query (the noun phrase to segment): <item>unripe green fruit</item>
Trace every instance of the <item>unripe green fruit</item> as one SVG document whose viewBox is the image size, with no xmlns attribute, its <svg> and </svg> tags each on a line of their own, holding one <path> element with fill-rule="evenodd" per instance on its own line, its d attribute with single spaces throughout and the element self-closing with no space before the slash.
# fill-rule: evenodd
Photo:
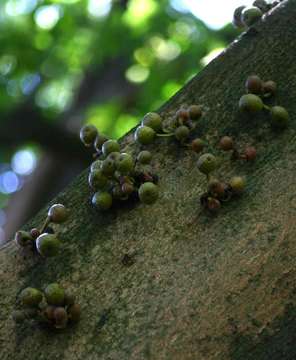
<svg viewBox="0 0 296 360">
<path fill-rule="evenodd" d="M 117 160 L 116 161 L 116 168 L 122 175 L 127 174 L 133 170 L 134 168 L 134 162 L 133 158 L 130 154 L 126 153 L 121 153 Z"/>
<path fill-rule="evenodd" d="M 270 112 L 271 116 L 271 122 L 274 127 L 279 128 L 285 128 L 288 126 L 289 120 L 289 115 L 287 111 L 284 107 L 279 106 L 276 106 L 272 107 Z"/>
<path fill-rule="evenodd" d="M 64 305 L 65 293 L 64 289 L 57 283 L 51 283 L 45 288 L 44 292 L 46 300 L 49 305 L 59 306 Z"/>
<path fill-rule="evenodd" d="M 144 164 L 148 164 L 150 163 L 152 159 L 152 155 L 151 152 L 147 151 L 148 150 L 144 150 L 142 151 L 138 154 L 137 159 L 140 162 L 138 163 Z"/>
<path fill-rule="evenodd" d="M 21 247 L 25 247 L 33 243 L 33 238 L 30 233 L 26 231 L 20 230 L 21 231 L 17 231 L 15 235 L 15 242 Z"/>
<path fill-rule="evenodd" d="M 93 195 L 92 200 L 92 204 L 96 207 L 101 210 L 107 210 L 111 208 L 113 200 L 112 201 L 112 196 L 107 192 L 97 192 Z"/>
<path fill-rule="evenodd" d="M 253 114 L 258 112 L 262 110 L 264 105 L 260 97 L 256 95 L 252 94 L 246 94 L 241 97 L 239 101 L 239 106 L 240 110 Z"/>
<path fill-rule="evenodd" d="M 102 149 L 102 151 L 105 156 L 106 156 L 113 152 L 118 152 L 120 151 L 120 147 L 119 143 L 115 140 L 108 140 L 103 144 Z"/>
<path fill-rule="evenodd" d="M 101 150 L 103 145 L 108 139 L 105 135 L 101 134 L 98 134 L 95 139 L 94 144 L 95 149 L 98 151 L 100 151 Z"/>
<path fill-rule="evenodd" d="M 215 170 L 217 166 L 217 160 L 215 156 L 209 153 L 208 153 L 201 155 L 197 163 L 198 169 L 203 173 L 207 175 L 211 172 Z"/>
<path fill-rule="evenodd" d="M 91 125 L 86 125 L 82 127 L 80 131 L 80 138 L 83 143 L 87 146 L 89 146 L 93 145 L 94 142 L 97 135 L 97 130 L 95 126 Z"/>
<path fill-rule="evenodd" d="M 156 132 L 160 132 L 162 129 L 162 119 L 159 114 L 152 112 L 148 112 L 144 117 L 141 122 L 142 126 L 147 126 L 151 128 Z"/>
<path fill-rule="evenodd" d="M 101 169 L 99 170 L 90 171 L 88 179 L 89 186 L 96 190 L 104 188 L 107 184 L 108 182 L 108 178 L 104 175 L 102 170 Z"/>
<path fill-rule="evenodd" d="M 202 110 L 201 106 L 197 105 L 191 105 L 188 109 L 190 119 L 194 120 L 198 120 L 202 115 Z"/>
<path fill-rule="evenodd" d="M 183 125 L 176 128 L 174 134 L 177 140 L 181 141 L 181 142 L 186 140 L 188 137 L 190 132 L 189 128 Z"/>
<path fill-rule="evenodd" d="M 241 15 L 241 19 L 244 24 L 249 27 L 251 26 L 259 20 L 260 20 L 263 14 L 261 10 L 259 8 L 255 7 L 248 7 L 243 10 Z"/>
<path fill-rule="evenodd" d="M 78 322 L 80 320 L 81 314 L 81 308 L 79 304 L 73 304 L 73 305 L 69 307 L 68 311 L 69 319 L 74 322 Z"/>
<path fill-rule="evenodd" d="M 241 6 L 237 8 L 236 8 L 234 12 L 232 23 L 235 27 L 240 28 L 244 27 L 244 25 L 241 19 L 242 11 L 247 7 L 245 6 Z"/>
<path fill-rule="evenodd" d="M 109 176 L 113 175 L 116 169 L 115 162 L 115 161 L 109 158 L 107 158 L 102 162 L 101 169 L 102 173 L 107 176 Z"/>
<path fill-rule="evenodd" d="M 56 223 L 63 223 L 68 217 L 68 212 L 66 208 L 63 204 L 55 204 L 51 206 L 48 212 L 48 217 L 49 217 L 51 222 Z"/>
<path fill-rule="evenodd" d="M 101 169 L 102 162 L 104 161 L 101 160 L 97 160 L 93 162 L 90 167 L 90 171 L 92 171 Z"/>
<path fill-rule="evenodd" d="M 119 152 L 114 152 L 110 153 L 107 157 L 109 159 L 114 161 L 115 163 L 119 158 L 121 153 Z"/>
<path fill-rule="evenodd" d="M 154 140 L 156 135 L 155 131 L 151 128 L 147 126 L 141 126 L 137 128 L 135 134 L 135 140 L 141 144 L 146 145 L 151 144 Z"/>
<path fill-rule="evenodd" d="M 219 143 L 219 147 L 224 151 L 228 151 L 233 150 L 234 146 L 234 142 L 232 138 L 228 136 L 225 136 L 221 138 Z"/>
<path fill-rule="evenodd" d="M 65 328 L 67 324 L 68 320 L 68 316 L 66 311 L 65 308 L 61 307 L 57 307 L 54 311 L 53 313 L 54 317 L 55 325 L 56 328 Z"/>
<path fill-rule="evenodd" d="M 151 182 L 145 182 L 145 183 L 141 185 L 138 191 L 139 198 L 142 203 L 147 204 L 152 204 L 158 199 L 159 193 L 158 186 Z"/>
<path fill-rule="evenodd" d="M 249 93 L 256 94 L 260 94 L 262 93 L 263 83 L 259 76 L 255 75 L 252 75 L 248 77 L 245 84 L 246 89 L 248 92 Z"/>
<path fill-rule="evenodd" d="M 61 244 L 57 237 L 53 234 L 43 233 L 36 240 L 36 247 L 38 251 L 42 256 L 47 257 L 51 257 L 57 255 L 58 252 L 60 248 Z"/>
<path fill-rule="evenodd" d="M 201 139 L 199 138 L 194 139 L 191 143 L 191 148 L 194 152 L 198 153 L 202 151 L 203 150 L 205 146 L 205 142 Z"/>
<path fill-rule="evenodd" d="M 234 193 L 239 195 L 240 194 L 244 192 L 246 186 L 246 182 L 244 178 L 239 176 L 236 176 L 232 178 L 231 179 L 229 183 L 229 184 L 231 188 Z"/>
<path fill-rule="evenodd" d="M 19 296 L 19 298 L 23 305 L 28 306 L 38 306 L 38 305 L 42 300 L 43 297 L 42 292 L 35 288 L 30 287 L 26 287 L 28 288 L 23 289 Z"/>
</svg>

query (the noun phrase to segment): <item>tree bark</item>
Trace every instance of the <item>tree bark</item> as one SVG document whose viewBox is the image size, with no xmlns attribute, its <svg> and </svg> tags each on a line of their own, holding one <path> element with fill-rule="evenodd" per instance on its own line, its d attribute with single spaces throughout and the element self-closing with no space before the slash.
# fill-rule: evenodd
<svg viewBox="0 0 296 360">
<path fill-rule="evenodd" d="M 206 189 L 205 179 L 196 168 L 197 157 L 174 142 L 159 140 L 151 149 L 155 157 L 154 163 L 160 176 L 161 197 L 154 206 L 126 205 L 103 214 L 96 212 L 91 206 L 86 171 L 52 202 L 63 202 L 71 211 L 71 218 L 59 228 L 64 250 L 53 259 L 24 258 L 12 242 L 0 251 L 1 359 L 121 359 L 173 359 L 197 360 L 230 359 L 283 360 L 296 358 L 295 336 L 296 324 L 295 276 L 296 272 L 296 200 L 295 165 L 296 59 L 295 36 L 296 0 L 284 2 L 255 26 L 244 34 L 159 110 L 165 119 L 172 114 L 183 104 L 202 103 L 207 110 L 197 134 L 207 138 L 210 150 L 224 161 L 215 175 L 226 180 L 234 174 L 246 175 L 248 182 L 247 193 L 238 200 L 227 204 L 217 216 L 211 217 L 201 211 L 198 198 Z M 15 325 L 10 316 L 18 293 L 26 286 L 42 287 L 56 280 L 76 293 L 82 306 L 82 319 L 77 326 L 56 332 L 29 325 Z M 285 106 L 291 114 L 290 127 L 282 132 L 272 131 L 264 115 L 251 118 L 238 113 L 238 100 L 244 92 L 244 83 L 247 76 L 254 73 L 277 82 L 279 90 L 273 103 Z M 229 160 L 229 156 L 218 152 L 216 145 L 219 137 L 226 134 L 234 137 L 239 144 L 254 144 L 258 150 L 258 160 L 253 164 L 243 164 Z M 46 210 L 42 210 L 26 227 L 39 226 L 45 217 Z M 135 263 L 127 268 L 120 260 L 127 253 L 133 256 Z M 136 149 L 131 132 L 122 140 L 122 144 Z"/>
</svg>

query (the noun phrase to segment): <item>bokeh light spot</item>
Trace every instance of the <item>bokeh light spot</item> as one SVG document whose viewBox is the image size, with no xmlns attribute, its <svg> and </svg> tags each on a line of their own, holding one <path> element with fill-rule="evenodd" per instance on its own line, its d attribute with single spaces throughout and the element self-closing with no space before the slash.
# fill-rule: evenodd
<svg viewBox="0 0 296 360">
<path fill-rule="evenodd" d="M 12 160 L 11 165 L 14 172 L 20 175 L 28 175 L 32 173 L 36 167 L 37 162 L 37 158 L 34 152 L 30 150 L 21 150 L 17 152 L 13 156 Z"/>
<path fill-rule="evenodd" d="M 104 17 L 108 15 L 111 9 L 112 4 L 111 0 L 89 0 L 88 3 L 88 11 L 91 16 L 96 17 Z"/>
<path fill-rule="evenodd" d="M 0 175 L 0 191 L 5 194 L 10 194 L 15 192 L 19 189 L 20 183 L 18 176 L 12 171 L 6 171 Z"/>
<path fill-rule="evenodd" d="M 150 72 L 147 68 L 137 64 L 136 65 L 132 65 L 131 67 L 127 69 L 126 74 L 125 74 L 127 79 L 131 82 L 136 83 L 140 83 L 144 82 L 148 79 Z"/>
<path fill-rule="evenodd" d="M 34 17 L 36 24 L 42 29 L 49 30 L 53 28 L 57 23 L 61 16 L 61 10 L 59 6 L 57 5 L 46 5 L 48 6 L 43 6 L 37 9 L 37 10 Z"/>
<path fill-rule="evenodd" d="M 10 16 L 17 16 L 29 13 L 33 11 L 37 4 L 37 0 L 10 0 L 6 3 L 5 10 L 6 14 Z"/>
</svg>

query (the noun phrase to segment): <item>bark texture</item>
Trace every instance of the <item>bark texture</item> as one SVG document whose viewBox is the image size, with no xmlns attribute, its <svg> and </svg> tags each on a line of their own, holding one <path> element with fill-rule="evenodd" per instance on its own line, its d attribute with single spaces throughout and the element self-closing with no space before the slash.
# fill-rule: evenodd
<svg viewBox="0 0 296 360">
<path fill-rule="evenodd" d="M 25 258 L 12 242 L 0 251 L 0 300 L 1 312 L 0 337 L 1 359 L 72 359 L 130 359 L 239 360 L 254 359 L 259 360 L 296 359 L 296 315 L 295 285 L 296 267 L 296 184 L 295 180 L 296 152 L 296 62 L 295 34 L 296 0 L 290 0 L 283 3 L 257 25 L 245 33 L 159 110 L 166 119 L 183 104 L 201 103 L 206 107 L 206 113 L 197 132 L 210 142 L 209 149 L 223 160 L 216 176 L 226 179 L 235 174 L 247 175 L 248 183 L 247 193 L 237 201 L 231 202 L 214 218 L 201 211 L 198 199 L 206 186 L 205 180 L 196 167 L 197 156 L 183 149 L 172 141 L 159 140 L 151 149 L 155 157 L 154 164 L 160 176 L 161 197 L 154 206 L 126 205 L 104 214 L 97 213 L 90 205 L 90 192 L 87 185 L 87 170 L 53 202 L 62 202 L 71 210 L 72 216 L 65 225 L 59 227 L 64 249 L 59 256 L 45 261 L 38 258 Z M 18 293 L 26 286 L 42 287 L 56 280 L 76 293 L 82 306 L 82 319 L 77 326 L 58 332 L 49 331 L 39 327 L 27 325 L 15 325 L 10 316 Z M 277 132 L 272 130 L 265 115 L 250 118 L 239 113 L 237 103 L 244 90 L 245 77 L 253 73 L 278 82 L 279 90 L 274 102 L 287 108 L 291 115 L 291 122 L 288 130 Z M 258 149 L 258 159 L 253 165 L 230 161 L 228 156 L 218 151 L 216 145 L 219 137 L 226 134 L 234 136 L 239 144 L 254 144 Z M 133 256 L 134 264 L 128 267 L 122 264 L 121 259 L 126 252 Z M 39 213 L 27 227 L 40 225 L 45 216 L 45 210 Z M 132 149 L 136 148 L 130 132 L 121 142 Z"/>
</svg>

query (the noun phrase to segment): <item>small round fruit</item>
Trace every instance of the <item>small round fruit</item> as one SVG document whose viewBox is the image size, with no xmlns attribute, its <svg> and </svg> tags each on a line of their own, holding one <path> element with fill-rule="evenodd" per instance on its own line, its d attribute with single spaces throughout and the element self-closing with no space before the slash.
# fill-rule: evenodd
<svg viewBox="0 0 296 360">
<path fill-rule="evenodd" d="M 64 304 L 65 294 L 65 292 L 63 288 L 57 283 L 51 283 L 45 288 L 44 292 L 46 300 L 48 304 L 56 306 L 60 306 Z"/>
<path fill-rule="evenodd" d="M 89 186 L 96 190 L 104 188 L 107 184 L 108 182 L 108 178 L 104 175 L 102 170 L 100 169 L 98 170 L 90 171 L 88 179 Z"/>
<path fill-rule="evenodd" d="M 263 14 L 261 10 L 257 7 L 248 7 L 243 10 L 241 15 L 241 19 L 244 24 L 249 27 L 256 23 L 259 19 L 260 20 Z"/>
<path fill-rule="evenodd" d="M 232 138 L 228 136 L 225 136 L 221 138 L 219 143 L 219 147 L 224 151 L 229 151 L 234 149 L 234 142 Z"/>
<path fill-rule="evenodd" d="M 179 109 L 176 113 L 176 118 L 180 120 L 182 121 L 180 122 L 185 122 L 190 119 L 189 115 L 189 111 L 183 108 Z"/>
<path fill-rule="evenodd" d="M 150 144 L 154 141 L 156 134 L 154 130 L 150 127 L 146 126 L 140 126 L 136 129 L 135 136 L 135 140 L 141 144 L 146 145 Z"/>
<path fill-rule="evenodd" d="M 108 139 L 105 135 L 101 134 L 98 134 L 95 139 L 94 144 L 94 146 L 97 151 L 101 151 L 103 145 Z"/>
<path fill-rule="evenodd" d="M 103 161 L 101 166 L 101 170 L 104 175 L 109 176 L 113 175 L 116 169 L 115 162 L 115 161 L 108 157 L 104 160 Z"/>
<path fill-rule="evenodd" d="M 289 115 L 287 111 L 284 107 L 279 106 L 275 106 L 273 107 L 272 107 L 270 112 L 271 116 L 271 122 L 274 127 L 279 128 L 286 128 L 289 122 Z"/>
<path fill-rule="evenodd" d="M 33 243 L 33 238 L 30 233 L 26 231 L 20 230 L 21 231 L 17 231 L 15 235 L 15 242 L 21 247 L 25 247 Z"/>
<path fill-rule="evenodd" d="M 118 200 L 125 199 L 126 197 L 125 193 L 124 195 L 123 193 L 120 185 L 119 184 L 115 184 L 112 188 L 112 198 Z"/>
<path fill-rule="evenodd" d="M 253 114 L 258 112 L 262 110 L 264 105 L 260 97 L 256 95 L 252 94 L 246 94 L 242 96 L 239 101 L 239 106 L 240 110 Z"/>
<path fill-rule="evenodd" d="M 270 80 L 263 83 L 263 93 L 265 97 L 269 97 L 275 95 L 277 88 L 277 86 L 275 82 L 271 80 Z"/>
<path fill-rule="evenodd" d="M 116 168 L 122 175 L 127 174 L 133 170 L 134 168 L 134 162 L 133 158 L 130 154 L 126 153 L 121 153 L 116 161 Z"/>
<path fill-rule="evenodd" d="M 247 6 L 241 6 L 237 8 L 236 8 L 234 12 L 233 17 L 232 23 L 235 27 L 240 28 L 244 27 L 244 23 L 243 25 L 241 18 L 242 12 L 246 7 Z"/>
<path fill-rule="evenodd" d="M 244 156 L 247 161 L 253 161 L 255 160 L 257 156 L 257 152 L 256 148 L 252 146 L 248 146 L 245 150 L 244 152 Z"/>
<path fill-rule="evenodd" d="M 55 325 L 56 328 L 65 328 L 67 324 L 68 320 L 68 315 L 65 309 L 66 308 L 60 307 L 56 307 L 53 313 Z"/>
<path fill-rule="evenodd" d="M 12 314 L 12 318 L 16 323 L 20 323 L 24 322 L 25 318 L 26 320 L 26 315 L 24 311 L 22 310 L 14 310 Z"/>
<path fill-rule="evenodd" d="M 110 153 L 107 157 L 109 159 L 113 160 L 115 163 L 119 158 L 121 153 L 119 152 L 114 152 Z"/>
<path fill-rule="evenodd" d="M 97 131 L 96 127 L 93 125 L 86 125 L 82 127 L 80 131 L 80 138 L 83 143 L 87 146 L 89 146 L 93 145 L 94 142 L 98 132 Z"/>
<path fill-rule="evenodd" d="M 199 153 L 203 150 L 205 146 L 205 142 L 201 139 L 199 138 L 194 139 L 191 143 L 191 148 L 194 152 Z"/>
<path fill-rule="evenodd" d="M 267 12 L 270 8 L 270 4 L 269 4 L 264 0 L 255 0 L 252 5 L 253 6 L 259 8 L 263 13 Z"/>
<path fill-rule="evenodd" d="M 101 210 L 107 210 L 111 208 L 112 204 L 112 195 L 107 192 L 97 192 L 93 195 L 92 200 L 92 204 L 96 207 Z"/>
<path fill-rule="evenodd" d="M 56 309 L 55 306 L 49 305 L 43 310 L 43 313 L 46 319 L 50 321 L 53 321 L 54 319 L 54 310 Z"/>
<path fill-rule="evenodd" d="M 101 169 L 102 162 L 104 161 L 101 160 L 97 160 L 93 162 L 90 167 L 90 171 L 92 171 Z"/>
<path fill-rule="evenodd" d="M 73 294 L 66 290 L 64 296 L 64 304 L 67 306 L 73 305 L 75 301 L 75 296 Z"/>
<path fill-rule="evenodd" d="M 215 213 L 219 211 L 221 207 L 221 204 L 219 200 L 215 198 L 210 198 L 212 197 L 208 198 L 207 204 L 207 208 L 210 212 Z"/>
<path fill-rule="evenodd" d="M 211 179 L 209 182 L 208 186 L 208 190 L 214 197 L 218 197 L 219 198 L 224 196 L 225 194 L 226 187 L 224 183 L 223 183 L 217 179 Z"/>
<path fill-rule="evenodd" d="M 158 186 L 151 182 L 144 182 L 140 187 L 138 191 L 139 198 L 142 203 L 147 204 L 153 204 L 158 199 L 159 193 Z"/>
<path fill-rule="evenodd" d="M 28 306 L 36 306 L 41 302 L 43 297 L 42 292 L 35 288 L 30 287 L 26 287 L 28 288 L 23 289 L 19 296 L 19 298 L 23 305 Z"/>
<path fill-rule="evenodd" d="M 217 166 L 217 160 L 215 156 L 209 153 L 208 153 L 201 155 L 197 163 L 198 169 L 203 173 L 207 175 L 211 172 L 215 170 Z"/>
<path fill-rule="evenodd" d="M 47 257 L 51 257 L 56 256 L 60 248 L 61 244 L 56 235 L 47 233 L 42 233 L 36 240 L 36 247 L 38 251 L 42 256 Z"/>
<path fill-rule="evenodd" d="M 152 155 L 151 152 L 147 151 L 148 150 L 144 150 L 140 152 L 137 157 L 137 161 L 142 164 L 148 164 L 150 163 L 152 159 Z"/>
<path fill-rule="evenodd" d="M 244 178 L 240 176 L 236 176 L 232 178 L 231 179 L 229 183 L 229 184 L 234 194 L 238 194 L 238 195 L 244 192 L 246 186 L 246 182 Z"/>
<path fill-rule="evenodd" d="M 123 194 L 125 195 L 129 195 L 133 193 L 135 189 L 134 190 L 134 186 L 130 183 L 126 182 L 122 184 L 121 189 Z"/>
<path fill-rule="evenodd" d="M 113 152 L 118 152 L 120 151 L 120 147 L 119 143 L 115 140 L 108 140 L 104 142 L 102 146 L 102 151 L 105 156 L 106 156 Z"/>
<path fill-rule="evenodd" d="M 33 239 L 37 239 L 38 235 L 39 237 L 41 233 L 40 233 L 39 229 L 35 228 L 33 228 L 30 230 L 30 234 Z"/>
<path fill-rule="evenodd" d="M 185 141 L 188 137 L 190 132 L 189 128 L 183 125 L 180 126 L 175 129 L 175 130 L 174 134 L 177 140 L 181 141 L 181 142 Z"/>
<path fill-rule="evenodd" d="M 190 119 L 194 120 L 198 120 L 202 115 L 202 109 L 200 105 L 191 105 L 188 109 Z"/>
<path fill-rule="evenodd" d="M 78 322 L 80 320 L 81 314 L 81 309 L 80 305 L 75 303 L 76 304 L 71 305 L 68 310 L 68 315 L 70 320 L 74 322 Z"/>
<path fill-rule="evenodd" d="M 259 76 L 255 75 L 252 75 L 248 77 L 245 84 L 246 89 L 248 93 L 256 94 L 260 94 L 262 93 L 263 83 Z"/>
<path fill-rule="evenodd" d="M 158 114 L 154 112 L 148 112 L 144 117 L 141 122 L 142 126 L 147 126 L 151 128 L 156 132 L 160 132 L 162 129 L 162 119 L 159 114 Z"/>
<path fill-rule="evenodd" d="M 48 217 L 49 217 L 51 222 L 56 223 L 63 223 L 68 217 L 68 212 L 66 208 L 63 204 L 55 204 L 51 206 L 48 212 Z"/>
</svg>

